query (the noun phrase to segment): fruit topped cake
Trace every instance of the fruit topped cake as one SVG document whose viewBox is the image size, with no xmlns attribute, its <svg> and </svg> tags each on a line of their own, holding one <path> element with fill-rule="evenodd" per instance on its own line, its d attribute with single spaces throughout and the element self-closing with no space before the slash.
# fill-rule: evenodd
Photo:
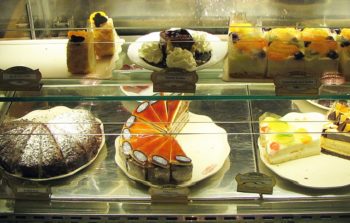
<svg viewBox="0 0 350 223">
<path fill-rule="evenodd" d="M 113 56 L 116 50 L 116 46 L 115 41 L 118 37 L 114 27 L 113 20 L 107 16 L 105 12 L 99 11 L 91 14 L 89 19 L 90 25 L 93 31 L 94 37 L 94 43 L 96 56 L 100 58 L 106 56 Z"/>
<path fill-rule="evenodd" d="M 339 38 L 341 50 L 340 65 L 340 69 L 343 74 L 346 78 L 348 80 L 350 80 L 350 28 L 346 28 L 342 29 L 339 35 Z"/>
<path fill-rule="evenodd" d="M 260 137 L 259 139 L 263 155 L 270 164 L 277 164 L 301 158 L 320 154 L 321 150 L 320 145 L 320 136 L 322 128 L 322 122 L 324 118 L 322 115 L 314 113 L 307 114 L 299 113 L 290 113 L 282 117 L 276 115 L 274 114 L 266 113 L 260 117 L 259 124 Z"/>
<path fill-rule="evenodd" d="M 304 45 L 301 39 L 301 35 L 300 31 L 294 28 L 274 28 L 269 31 L 268 34 L 269 45 L 267 50 L 268 62 L 267 77 L 274 77 L 280 75 L 287 74 L 291 72 L 300 71 L 304 72 L 305 68 L 304 55 L 305 57 L 304 49 Z"/>
<path fill-rule="evenodd" d="M 327 153 L 348 159 L 350 159 L 350 108 L 346 103 L 336 102 L 328 114 L 328 120 L 332 122 L 324 126 L 323 133 L 321 139 L 321 146 L 323 152 Z"/>
<path fill-rule="evenodd" d="M 249 23 L 233 23 L 230 25 L 229 32 L 228 48 L 227 69 L 228 75 L 232 78 L 238 77 L 239 78 L 262 78 L 265 76 L 267 64 L 267 57 L 266 52 L 268 44 L 263 31 L 261 28 L 255 27 Z"/>
<path fill-rule="evenodd" d="M 178 184 L 190 180 L 192 176 L 192 171 L 193 167 L 191 158 L 187 156 L 182 147 L 176 140 L 176 136 L 186 124 L 188 120 L 188 102 L 182 101 L 147 101 L 140 104 L 135 110 L 130 118 L 126 122 L 123 128 L 119 142 L 119 152 L 125 163 L 127 171 L 134 177 L 141 180 L 150 182 L 154 184 Z"/>
<path fill-rule="evenodd" d="M 322 77 L 323 74 L 327 72 L 338 72 L 339 55 L 338 44 L 335 40 L 334 34 L 329 29 L 325 28 L 304 28 L 301 33 L 305 48 L 305 71 L 317 77 Z"/>
<path fill-rule="evenodd" d="M 139 51 L 139 56 L 146 62 L 153 66 L 161 68 L 180 68 L 186 70 L 191 71 L 195 70 L 197 66 L 204 64 L 210 60 L 211 56 L 211 46 L 207 39 L 205 32 L 195 31 L 190 31 L 186 29 L 171 29 L 160 32 L 159 37 L 160 41 L 148 42 L 143 43 Z"/>
</svg>

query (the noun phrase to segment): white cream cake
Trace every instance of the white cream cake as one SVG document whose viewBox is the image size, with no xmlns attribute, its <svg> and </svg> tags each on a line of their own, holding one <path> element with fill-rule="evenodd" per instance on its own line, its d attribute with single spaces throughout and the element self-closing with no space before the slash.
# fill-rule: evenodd
<svg viewBox="0 0 350 223">
<path fill-rule="evenodd" d="M 289 113 L 282 117 L 272 114 L 267 113 L 260 117 L 259 127 L 260 135 L 260 143 L 262 152 L 269 163 L 273 164 L 277 164 L 306 157 L 320 154 L 321 150 L 320 143 L 320 137 L 325 118 L 324 116 L 318 113 Z"/>
</svg>

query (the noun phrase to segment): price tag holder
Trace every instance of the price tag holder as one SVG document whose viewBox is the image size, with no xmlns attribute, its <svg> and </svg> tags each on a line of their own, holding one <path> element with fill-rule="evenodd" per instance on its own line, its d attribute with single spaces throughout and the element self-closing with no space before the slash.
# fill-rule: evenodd
<svg viewBox="0 0 350 223">
<path fill-rule="evenodd" d="M 321 82 L 319 77 L 310 75 L 303 72 L 291 72 L 285 75 L 277 75 L 274 79 L 275 88 L 275 92 L 277 96 L 318 96 L 319 94 L 319 89 L 321 85 Z"/>
<path fill-rule="evenodd" d="M 198 80 L 198 76 L 196 72 L 195 71 L 191 72 L 181 69 L 173 68 L 169 68 L 161 71 L 156 71 L 152 73 L 151 78 L 151 79 L 153 83 L 153 91 L 156 92 L 165 92 L 186 93 L 195 93 L 196 89 L 196 84 Z"/>
<path fill-rule="evenodd" d="M 40 200 L 49 200 L 51 195 L 51 187 L 43 185 L 35 184 L 31 184 L 33 185 L 18 185 L 14 188 L 14 192 L 16 199 L 21 199 Z"/>
<path fill-rule="evenodd" d="M 235 179 L 236 179 L 238 185 L 237 187 L 237 191 L 240 192 L 252 193 L 267 194 L 272 194 L 273 190 L 273 188 L 276 183 L 275 179 L 271 177 L 261 173 L 255 172 L 250 172 L 248 173 L 242 174 L 238 174 Z"/>
<path fill-rule="evenodd" d="M 152 203 L 184 203 L 182 204 L 188 203 L 189 199 L 188 200 L 189 189 L 187 188 L 182 188 L 174 187 L 168 186 L 170 187 L 158 187 L 160 188 L 155 187 L 151 187 L 149 190 L 150 196 L 151 194 L 151 199 Z"/>
<path fill-rule="evenodd" d="M 22 66 L 17 66 L 4 70 L 0 70 L 0 90 L 9 91 L 39 91 L 43 85 L 40 83 L 42 76 L 39 70 L 34 70 L 30 68 Z"/>
</svg>

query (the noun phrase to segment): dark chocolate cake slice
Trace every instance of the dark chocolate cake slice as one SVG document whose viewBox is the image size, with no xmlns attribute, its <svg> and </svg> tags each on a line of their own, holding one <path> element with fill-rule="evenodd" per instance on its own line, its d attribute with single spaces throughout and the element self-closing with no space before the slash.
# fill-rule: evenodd
<svg viewBox="0 0 350 223">
<path fill-rule="evenodd" d="M 194 41 L 190 33 L 185 29 L 176 29 L 174 30 L 167 30 L 160 32 L 160 44 L 162 48 L 164 56 L 165 55 L 166 55 L 168 50 L 173 48 L 174 47 L 179 47 L 186 50 L 191 51 Z"/>
</svg>

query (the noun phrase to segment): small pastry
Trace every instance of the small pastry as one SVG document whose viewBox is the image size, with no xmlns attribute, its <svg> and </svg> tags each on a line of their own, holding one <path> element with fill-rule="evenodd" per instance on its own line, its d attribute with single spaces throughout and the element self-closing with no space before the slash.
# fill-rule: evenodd
<svg viewBox="0 0 350 223">
<path fill-rule="evenodd" d="M 87 74 L 93 72 L 95 68 L 96 64 L 94 50 L 92 33 L 87 31 L 69 31 L 68 36 L 69 40 L 67 46 L 67 63 L 68 71 L 73 74 Z"/>
<path fill-rule="evenodd" d="M 113 20 L 106 15 L 106 13 L 99 11 L 100 12 L 95 12 L 90 15 L 90 25 L 93 31 L 95 50 L 96 55 L 100 58 L 106 56 L 111 56 L 115 53 L 116 49 L 115 41 L 117 37 L 118 37 L 114 27 Z"/>
</svg>

